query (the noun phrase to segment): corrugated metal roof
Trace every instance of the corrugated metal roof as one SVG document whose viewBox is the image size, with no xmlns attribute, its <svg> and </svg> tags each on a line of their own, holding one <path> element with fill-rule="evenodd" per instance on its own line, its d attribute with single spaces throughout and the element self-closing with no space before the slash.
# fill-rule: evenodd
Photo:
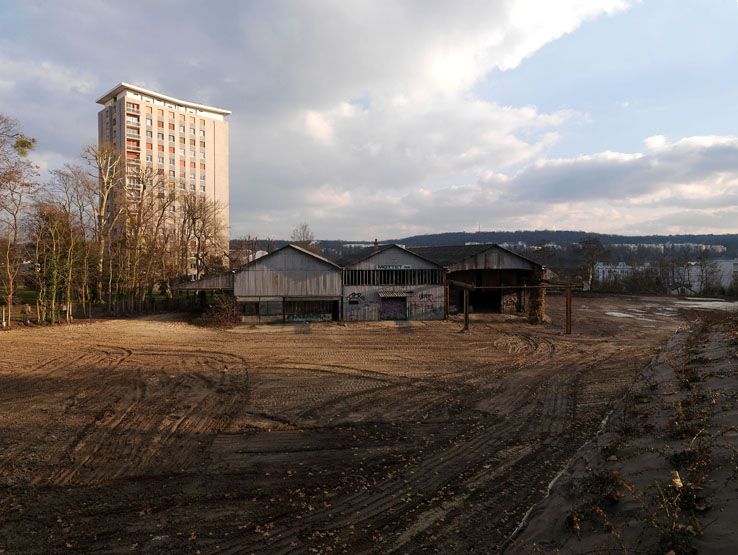
<svg viewBox="0 0 738 555">
<path fill-rule="evenodd" d="M 342 267 L 350 266 L 369 258 L 374 255 L 382 252 L 394 246 L 390 244 L 391 245 L 368 246 L 370 247 L 362 248 L 357 250 L 343 255 L 335 261 L 336 264 Z"/>
<path fill-rule="evenodd" d="M 315 253 L 293 244 L 288 244 L 267 254 L 248 262 L 239 268 L 239 271 L 249 266 L 258 262 L 263 262 L 267 258 L 285 249 L 289 248 L 300 252 L 314 258 L 335 268 L 340 269 L 342 268 L 335 263 Z"/>
<path fill-rule="evenodd" d="M 508 249 L 503 248 L 496 244 L 481 244 L 478 245 L 438 246 L 432 247 L 410 247 L 408 250 L 437 264 L 447 268 L 464 260 L 493 248 L 499 249 L 541 268 L 540 264 Z"/>
<path fill-rule="evenodd" d="M 335 261 L 335 263 L 342 267 L 346 268 L 357 264 L 387 250 L 394 248 L 400 249 L 412 255 L 420 258 L 432 264 L 438 265 L 435 261 L 426 257 L 420 253 L 416 252 L 412 249 L 408 249 L 396 244 L 386 244 L 388 245 L 371 246 L 343 256 Z"/>
</svg>

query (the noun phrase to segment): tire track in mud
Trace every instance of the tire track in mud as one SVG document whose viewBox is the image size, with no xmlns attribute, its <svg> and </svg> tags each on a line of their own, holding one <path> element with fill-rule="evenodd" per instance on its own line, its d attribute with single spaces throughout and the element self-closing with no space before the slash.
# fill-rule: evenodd
<svg viewBox="0 0 738 555">
<path fill-rule="evenodd" d="M 312 372 L 328 372 L 344 377 L 350 377 L 356 380 L 372 379 L 376 374 L 385 377 L 378 380 L 383 384 L 375 387 L 359 387 L 354 391 L 345 394 L 345 388 L 328 389 L 320 388 L 331 396 L 299 414 L 305 418 L 313 418 L 326 413 L 338 413 L 342 410 L 347 413 L 357 413 L 371 407 L 370 413 L 379 411 L 382 405 L 378 401 L 388 398 L 402 399 L 397 408 L 402 410 L 405 418 L 410 418 L 428 411 L 430 403 L 450 402 L 458 398 L 472 398 L 477 392 L 473 386 L 459 381 L 433 379 L 429 377 L 417 378 L 391 376 L 383 372 L 367 371 L 361 368 L 341 366 L 351 372 L 329 370 L 312 367 L 300 367 L 300 369 Z M 391 413 L 384 416 L 389 417 Z"/>
<path fill-rule="evenodd" d="M 367 391 L 384 390 L 391 387 L 391 382 L 370 377 L 365 379 L 358 375 L 348 375 L 338 372 L 312 367 L 301 367 L 297 368 L 281 367 L 271 367 L 267 369 L 254 369 L 254 373 L 259 375 L 259 381 L 254 386 L 254 390 L 258 392 L 258 397 L 253 400 L 248 410 L 265 414 L 274 419 L 287 417 L 290 421 L 297 422 L 302 416 L 314 412 L 315 408 L 334 405 L 343 399 L 364 395 Z M 320 375 L 346 378 L 341 380 L 330 379 L 324 380 L 316 380 L 309 376 Z"/>
<path fill-rule="evenodd" d="M 72 355 L 53 356 L 45 360 L 29 365 L 23 374 L 1 375 L 0 381 L 5 386 L 0 388 L 0 413 L 8 419 L 11 415 L 26 421 L 33 421 L 39 418 L 56 420 L 57 429 L 52 433 L 47 430 L 33 429 L 25 432 L 26 441 L 33 437 L 30 448 L 19 441 L 0 451 L 0 475 L 11 474 L 18 462 L 32 456 L 34 465 L 25 469 L 31 483 L 37 483 L 39 472 L 50 464 L 43 457 L 35 455 L 50 445 L 58 444 L 63 457 L 67 455 L 67 449 L 60 443 L 64 441 L 63 434 L 74 439 L 84 433 L 86 426 L 80 431 L 67 430 L 58 422 L 63 416 L 74 412 L 87 402 L 85 381 L 88 375 L 121 363 L 130 354 L 130 350 L 113 348 L 109 350 L 93 345 Z M 23 399 L 23 406 L 17 407 L 17 401 Z M 12 414 L 6 407 L 14 407 Z M 71 384 L 73 393 L 68 393 Z"/>
<path fill-rule="evenodd" d="M 272 530 L 268 541 L 244 537 L 218 543 L 223 553 L 237 553 L 243 549 L 268 550 L 272 552 L 287 552 L 305 547 L 301 539 L 306 530 L 339 531 L 352 525 L 356 528 L 360 524 L 397 517 L 390 511 L 402 505 L 407 512 L 408 503 L 404 500 L 419 494 L 423 498 L 428 497 L 450 482 L 484 464 L 491 455 L 512 438 L 525 438 L 536 439 L 545 429 L 541 429 L 540 411 L 535 409 L 537 396 L 550 392 L 549 385 L 560 375 L 556 374 L 551 376 L 545 376 L 536 388 L 529 389 L 515 401 L 514 413 L 507 419 L 494 423 L 479 423 L 463 432 L 448 446 L 436 446 L 433 452 L 424 454 L 421 463 L 379 483 L 368 492 L 358 492 L 336 500 L 330 507 L 314 511 L 301 517 L 297 526 L 292 522 L 286 522 Z M 565 406 L 560 400 L 566 397 L 569 391 L 567 387 L 557 387 L 553 408 Z M 520 425 L 509 425 L 513 418 L 520 421 Z"/>
<path fill-rule="evenodd" d="M 487 471 L 487 476 L 470 480 L 460 476 L 454 489 L 461 489 L 462 493 L 455 495 L 462 501 L 452 503 L 452 509 L 435 525 L 431 534 L 422 530 L 418 535 L 425 539 L 416 541 L 408 552 L 423 552 L 428 549 L 449 551 L 475 549 L 479 547 L 474 541 L 464 543 L 464 536 L 457 533 L 459 529 L 475 530 L 475 537 L 484 537 L 488 549 L 505 538 L 503 530 L 515 526 L 516 514 L 522 514 L 531 501 L 540 497 L 541 493 L 534 485 L 544 487 L 556 471 L 556 466 L 551 462 L 565 460 L 572 449 L 579 445 L 586 435 L 581 428 L 556 427 L 545 423 L 564 420 L 566 414 L 576 411 L 576 397 L 572 393 L 582 374 L 592 370 L 592 366 L 582 368 L 562 381 L 560 373 L 538 388 L 554 395 L 535 395 L 535 407 L 522 426 L 511 433 L 508 438 L 502 438 L 502 444 L 511 442 L 521 455 L 520 459 L 502 459 L 502 470 L 498 467 Z M 470 487 L 475 481 L 484 483 L 484 490 L 479 491 L 479 487 Z M 455 538 L 448 544 L 444 544 L 444 538 Z M 501 512 L 499 507 L 506 507 L 506 511 Z M 465 488 L 470 488 L 471 492 L 464 493 Z"/>
<path fill-rule="evenodd" d="M 123 347 L 102 345 L 98 344 L 93 347 L 92 350 L 103 353 L 106 361 L 112 359 L 113 363 L 108 363 L 108 369 L 114 370 L 126 360 L 132 356 L 133 352 L 131 349 Z"/>
<path fill-rule="evenodd" d="M 659 333 L 630 327 L 614 339 L 602 317 L 593 332 L 572 338 L 558 335 L 561 330 L 524 324 L 473 322 L 471 333 L 457 336 L 458 326 L 433 322 L 416 335 L 359 324 L 351 327 L 317 326 L 312 335 L 255 330 L 247 336 L 178 325 L 164 331 L 159 324 L 112 323 L 93 338 L 81 333 L 43 351 L 25 352 L 20 343 L 7 360 L 27 360 L 23 370 L 42 393 L 25 405 L 0 394 L 3 409 L 18 415 L 0 419 L 0 480 L 10 478 L 26 513 L 18 516 L 10 505 L 0 507 L 0 539 L 19 552 L 63 552 L 66 539 L 80 551 L 139 549 L 158 552 L 345 551 L 455 552 L 490 551 L 511 531 L 566 458 L 579 445 L 629 374 L 616 366 L 654 346 Z M 7 446 L 14 448 L 19 464 L 3 467 Z M 55 510 L 63 510 L 64 523 L 55 524 Z M 36 393 L 21 380 L 18 384 L 28 396 Z M 37 488 L 28 484 L 31 476 L 43 477 Z M 216 349 L 241 354 L 238 362 Z M 120 342 L 132 349 L 128 355 L 114 346 Z M 58 366 L 66 369 L 43 379 Z M 55 535 L 36 534 L 41 528 Z"/>
<path fill-rule="evenodd" d="M 398 406 L 407 418 L 431 412 L 435 402 L 450 403 L 458 399 L 472 399 L 479 396 L 478 388 L 462 379 L 455 379 L 463 375 L 458 372 L 435 373 L 422 372 L 412 375 L 393 373 L 389 371 L 372 370 L 352 365 L 324 362 L 319 366 L 282 360 L 282 364 L 264 369 L 255 369 L 255 372 L 272 374 L 282 372 L 291 376 L 296 372 L 323 374 L 339 377 L 341 381 L 322 382 L 313 386 L 306 386 L 302 383 L 287 384 L 276 399 L 273 395 L 270 405 L 262 405 L 262 413 L 273 418 L 272 409 L 284 411 L 286 407 L 279 397 L 287 399 L 303 408 L 294 412 L 287 409 L 291 420 L 302 420 L 317 421 L 319 417 L 331 414 L 340 419 L 342 410 L 344 419 L 361 412 L 371 419 L 373 413 L 378 417 L 382 406 L 381 400 L 395 397 L 403 400 Z M 477 369 L 462 373 L 478 373 Z"/>
<path fill-rule="evenodd" d="M 572 392 L 576 390 L 581 375 L 602 364 L 609 356 L 573 371 L 565 361 L 552 370 L 538 368 L 538 375 L 529 377 L 536 387 L 521 387 L 508 399 L 507 410 L 511 415 L 507 420 L 487 427 L 481 432 L 475 432 L 467 439 L 462 438 L 457 445 L 449 449 L 443 449 L 425 458 L 423 463 L 401 479 L 392 479 L 379 485 L 373 495 L 358 494 L 344 499 L 324 511 L 313 512 L 299 520 L 301 530 L 314 528 L 335 530 L 353 523 L 369 521 L 401 503 L 401 496 L 421 492 L 430 492 L 458 476 L 458 470 L 483 463 L 486 453 L 492 452 L 513 437 L 540 441 L 542 435 L 550 432 L 550 426 L 553 421 L 565 422 L 576 410 L 576 397 L 572 397 Z M 270 542 L 244 543 L 229 543 L 225 552 L 242 548 L 259 548 L 288 551 L 299 544 L 300 531 L 286 530 L 280 532 L 272 532 Z M 550 458 L 555 454 L 564 452 L 549 445 L 536 457 Z M 363 505 L 362 509 L 351 514 L 344 520 L 336 519 L 335 515 L 349 513 L 359 505 Z M 519 427 L 510 426 L 509 421 L 513 418 L 517 420 L 525 418 Z M 540 472 L 547 475 L 552 472 L 550 468 Z M 520 506 L 524 507 L 528 497 Z M 528 482 L 522 481 L 521 488 Z M 562 432 L 566 426 L 560 426 Z"/>
<path fill-rule="evenodd" d="M 73 438 L 55 462 L 49 464 L 48 470 L 34 477 L 33 483 L 61 485 L 98 484 L 126 476 L 173 472 L 190 466 L 197 461 L 205 443 L 212 440 L 214 433 L 226 427 L 233 413 L 247 400 L 249 387 L 244 360 L 233 355 L 195 351 L 140 351 L 120 350 L 124 354 L 102 364 L 103 357 L 113 352 L 106 348 L 97 350 L 103 356 L 92 357 L 91 371 L 84 400 L 74 403 L 74 410 L 88 414 L 89 422 Z M 209 367 L 214 376 L 210 378 L 201 371 Z M 149 360 L 157 360 L 157 368 L 149 368 Z M 236 371 L 223 372 L 225 365 Z M 179 373 L 170 375 L 175 369 Z"/>
</svg>

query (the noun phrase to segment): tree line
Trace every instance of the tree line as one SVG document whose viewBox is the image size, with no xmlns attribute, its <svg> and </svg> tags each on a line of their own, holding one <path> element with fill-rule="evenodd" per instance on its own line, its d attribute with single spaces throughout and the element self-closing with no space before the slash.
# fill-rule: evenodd
<svg viewBox="0 0 738 555">
<path fill-rule="evenodd" d="M 532 258 L 548 267 L 561 279 L 581 283 L 588 289 L 605 292 L 665 294 L 686 292 L 696 294 L 734 296 L 738 293 L 738 284 L 734 281 L 728 288 L 721 284 L 721 276 L 715 261 L 716 254 L 706 250 L 697 250 L 681 247 L 654 249 L 643 247 L 633 249 L 620 246 L 603 244 L 597 236 L 589 235 L 573 245 L 555 247 L 544 241 L 528 249 L 520 249 L 521 254 Z M 610 279 L 598 280 L 595 271 L 597 263 L 612 264 L 623 263 L 631 270 L 624 276 L 614 274 Z M 695 282 L 699 285 L 699 290 L 694 290 Z"/>
<path fill-rule="evenodd" d="M 143 164 L 129 164 L 113 145 L 106 144 L 86 147 L 77 163 L 69 163 L 51 172 L 48 180 L 41 182 L 38 168 L 28 160 L 28 152 L 36 146 L 36 141 L 24 135 L 17 121 L 0 114 L 0 262 L 4 303 L 9 306 L 16 304 L 19 288 L 34 290 L 39 320 L 53 323 L 69 317 L 73 305 L 83 314 L 90 314 L 93 306 L 103 306 L 110 310 L 115 306 L 143 303 L 157 295 L 171 297 L 174 283 L 189 276 L 199 277 L 209 271 L 224 270 L 227 265 L 227 232 L 222 223 L 223 206 L 219 202 L 187 189 L 185 183 L 168 179 L 162 170 Z"/>
</svg>

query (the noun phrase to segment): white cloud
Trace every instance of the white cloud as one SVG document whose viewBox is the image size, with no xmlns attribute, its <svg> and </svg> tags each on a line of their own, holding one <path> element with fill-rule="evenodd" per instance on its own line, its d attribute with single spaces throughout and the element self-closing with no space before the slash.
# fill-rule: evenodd
<svg viewBox="0 0 738 555">
<path fill-rule="evenodd" d="M 661 135 L 655 135 L 645 139 L 644 143 L 647 149 L 652 150 L 657 150 L 667 145 L 667 140 L 665 136 Z"/>
<path fill-rule="evenodd" d="M 310 218 L 319 223 L 330 222 L 331 226 L 361 226 L 364 238 L 396 238 L 412 234 L 444 230 L 475 229 L 478 224 L 487 229 L 582 229 L 613 233 L 703 233 L 738 232 L 738 137 L 694 136 L 672 142 L 664 141 L 659 149 L 645 153 L 604 152 L 567 159 L 543 159 L 511 175 L 487 170 L 480 172 L 477 178 L 435 187 L 418 186 L 348 195 L 345 189 L 325 186 L 318 188 L 311 199 L 301 197 L 302 208 L 275 207 L 272 213 L 287 221 Z"/>
<path fill-rule="evenodd" d="M 492 2 L 479 0 L 457 4 L 436 0 L 397 2 L 328 0 L 320 2 L 263 2 L 213 6 L 204 12 L 195 1 L 177 7 L 153 3 L 143 21 L 129 4 L 50 4 L 32 13 L 36 30 L 46 41 L 4 41 L 0 61 L 0 101 L 31 126 L 52 165 L 96 136 L 95 97 L 122 79 L 231 110 L 231 218 L 234 236 L 245 232 L 285 237 L 297 222 L 308 219 L 319 237 L 372 238 L 458 228 L 573 227 L 615 231 L 646 231 L 658 225 L 736 231 L 730 206 L 737 201 L 738 149 L 735 137 L 703 136 L 675 140 L 657 134 L 644 140 L 641 152 L 603 151 L 556 159 L 548 155 L 567 124 L 586 122 L 589 115 L 568 109 L 543 110 L 535 106 L 507 105 L 479 95 L 476 86 L 484 79 L 516 67 L 545 45 L 598 17 L 624 11 L 633 3 L 622 0 L 585 0 Z M 183 41 L 198 46 L 176 58 L 158 54 Z M 66 108 L 66 119 L 53 121 L 38 106 L 47 104 L 57 113 Z M 138 51 L 152 55 L 121 55 L 134 32 Z M 101 20 L 118 22 L 115 26 L 101 27 Z M 58 28 L 75 29 L 74 33 L 55 33 Z"/>
<path fill-rule="evenodd" d="M 474 219 L 475 215 L 487 228 L 572 228 L 615 233 L 646 233 L 687 231 L 698 233 L 738 232 L 738 136 L 694 136 L 674 142 L 658 141 L 659 148 L 647 154 L 607 152 L 567 159 L 541 160 L 513 175 L 483 174 L 476 184 L 434 191 L 431 196 L 425 195 L 421 209 L 416 215 L 418 222 L 444 220 L 445 214 L 462 212 Z"/>
<path fill-rule="evenodd" d="M 0 73 L 3 77 L 4 89 L 8 90 L 26 83 L 32 83 L 36 86 L 42 87 L 48 91 L 60 94 L 91 94 L 94 89 L 94 80 L 87 76 L 77 71 L 50 61 L 13 60 L 0 57 Z"/>
<path fill-rule="evenodd" d="M 471 88 L 491 71 L 511 69 L 548 42 L 577 28 L 591 18 L 625 9 L 629 2 L 604 0 L 560 2 L 554 10 L 545 2 L 518 4 L 473 2 L 461 8 L 444 2 L 386 3 L 381 2 L 290 4 L 288 10 L 279 2 L 268 14 L 248 12 L 238 17 L 244 55 L 244 78 L 230 83 L 246 92 L 242 97 L 264 105 L 259 111 L 245 104 L 233 106 L 232 122 L 247 120 L 244 126 L 234 124 L 232 145 L 241 144 L 248 153 L 241 161 L 244 188 L 232 187 L 232 220 L 235 233 L 264 233 L 251 223 L 261 210 L 268 210 L 281 225 L 273 233 L 285 235 L 297 214 L 313 214 L 313 226 L 320 236 L 358 237 L 379 232 L 376 223 L 388 218 L 387 232 L 415 210 L 411 203 L 421 203 L 423 195 L 411 194 L 422 189 L 431 193 L 454 182 L 474 182 L 485 172 L 499 173 L 535 159 L 558 140 L 557 129 L 565 123 L 586 116 L 567 109 L 546 114 L 532 106 L 505 106 L 474 96 Z M 345 195 L 339 210 L 357 216 L 347 218 L 305 203 L 305 197 L 318 198 L 325 183 Z M 377 205 L 364 220 L 360 213 L 372 203 Z"/>
<path fill-rule="evenodd" d="M 333 141 L 334 131 L 332 125 L 328 122 L 326 117 L 323 115 L 314 111 L 307 111 L 304 119 L 305 125 L 305 129 L 308 135 L 325 144 L 331 144 Z"/>
<path fill-rule="evenodd" d="M 29 160 L 36 165 L 40 176 L 45 178 L 48 171 L 60 167 L 67 161 L 65 157 L 57 152 L 41 149 L 34 149 L 29 154 Z"/>
<path fill-rule="evenodd" d="M 667 192 L 670 198 L 713 198 L 716 202 L 738 186 L 738 137 L 694 136 L 670 143 L 663 138 L 649 138 L 646 142 L 652 149 L 647 153 L 629 153 L 607 152 L 561 160 L 545 160 L 524 169 L 514 177 L 515 191 L 518 196 L 534 195 L 543 201 L 611 199 L 636 201 L 658 192 Z"/>
</svg>

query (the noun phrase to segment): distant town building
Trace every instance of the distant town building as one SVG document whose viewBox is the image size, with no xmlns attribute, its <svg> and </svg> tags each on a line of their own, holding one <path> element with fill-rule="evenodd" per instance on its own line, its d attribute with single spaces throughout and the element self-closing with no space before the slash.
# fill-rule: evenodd
<svg viewBox="0 0 738 555">
<path fill-rule="evenodd" d="M 724 254 L 728 249 L 723 245 L 713 245 L 693 243 L 677 243 L 667 242 L 665 243 L 611 243 L 607 245 L 608 247 L 619 248 L 633 252 L 639 250 L 648 250 L 661 253 L 670 250 L 683 250 L 691 253 L 708 252 L 715 254 Z"/>
<path fill-rule="evenodd" d="M 629 277 L 635 272 L 644 272 L 651 266 L 648 263 L 636 266 L 627 264 L 623 261 L 616 264 L 610 264 L 599 262 L 594 266 L 594 277 L 596 282 L 603 283 L 610 283 L 618 280 L 622 280 Z"/>
<path fill-rule="evenodd" d="M 130 192 L 139 186 L 136 177 L 142 168 L 150 168 L 154 174 L 169 183 L 177 195 L 194 194 L 215 202 L 222 208 L 219 217 L 227 239 L 229 220 L 229 136 L 228 123 L 225 119 L 231 112 L 226 110 L 179 99 L 127 83 L 119 83 L 96 101 L 104 107 L 98 112 L 98 139 L 100 145 L 107 144 L 113 145 L 125 162 L 126 191 Z M 179 202 L 174 202 L 170 210 L 177 214 Z M 222 250 L 228 250 L 227 241 Z"/>
<path fill-rule="evenodd" d="M 664 285 L 679 294 L 700 294 L 710 289 L 719 288 L 727 289 L 738 282 L 738 258 L 734 259 L 722 259 L 708 260 L 702 263 L 691 261 L 683 265 L 674 267 L 672 271 L 661 276 L 665 281 Z M 621 262 L 614 264 L 599 262 L 595 265 L 594 272 L 596 281 L 602 284 L 612 284 L 618 281 L 623 281 L 637 274 L 644 274 L 650 271 L 656 271 L 656 267 L 650 263 L 639 264 L 628 264 Z"/>
</svg>

